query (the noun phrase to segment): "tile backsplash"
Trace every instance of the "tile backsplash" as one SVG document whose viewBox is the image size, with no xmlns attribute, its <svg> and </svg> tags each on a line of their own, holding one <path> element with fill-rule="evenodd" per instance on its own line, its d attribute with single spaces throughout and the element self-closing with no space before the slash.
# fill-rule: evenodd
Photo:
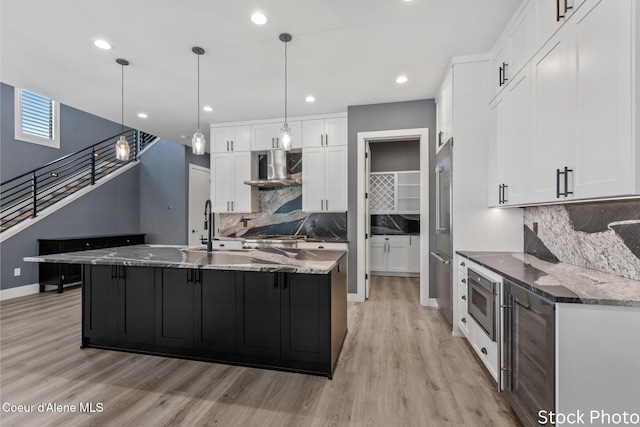
<svg viewBox="0 0 640 427">
<path fill-rule="evenodd" d="M 524 209 L 524 230 L 525 252 L 553 262 L 560 261 L 637 280 L 640 280 L 640 200 L 597 202 L 589 203 L 530 207 Z"/>
<path fill-rule="evenodd" d="M 290 236 L 303 235 L 310 238 L 347 240 L 347 213 L 309 213 L 302 211 L 302 186 L 285 186 L 284 187 L 260 188 L 258 200 L 259 206 L 258 212 L 246 214 L 220 214 L 220 220 L 218 225 L 220 236 L 227 237 L 253 237 L 269 235 L 279 235 Z M 293 153 L 288 158 L 288 167 L 292 178 L 299 178 L 301 174 L 301 159 L 299 154 Z"/>
<path fill-rule="evenodd" d="M 420 214 L 412 215 L 407 214 L 405 215 L 371 215 L 371 234 L 411 234 L 420 232 Z"/>
</svg>

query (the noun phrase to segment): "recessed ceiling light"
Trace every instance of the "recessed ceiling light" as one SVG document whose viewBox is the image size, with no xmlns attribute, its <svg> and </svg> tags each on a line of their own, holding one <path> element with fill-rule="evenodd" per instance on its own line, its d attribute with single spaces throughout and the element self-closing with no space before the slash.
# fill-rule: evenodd
<svg viewBox="0 0 640 427">
<path fill-rule="evenodd" d="M 145 113 L 138 113 L 138 117 L 141 118 L 148 118 L 148 115 Z"/>
<path fill-rule="evenodd" d="M 252 23 L 253 22 L 258 25 L 264 25 L 267 21 L 267 19 L 265 15 L 259 12 L 255 13 L 251 16 Z"/>
<path fill-rule="evenodd" d="M 315 100 L 316 100 L 314 96 L 310 95 L 305 98 L 305 100 L 306 102 L 311 103 L 315 102 Z"/>
<path fill-rule="evenodd" d="M 407 83 L 408 79 L 406 76 L 402 75 L 396 78 L 396 83 L 401 84 Z"/>
<path fill-rule="evenodd" d="M 103 40 L 95 40 L 94 43 L 95 46 L 102 49 L 108 50 L 112 48 L 111 44 Z"/>
<path fill-rule="evenodd" d="M 204 106 L 203 109 L 205 112 L 212 112 L 213 110 L 214 109 L 210 106 Z"/>
</svg>

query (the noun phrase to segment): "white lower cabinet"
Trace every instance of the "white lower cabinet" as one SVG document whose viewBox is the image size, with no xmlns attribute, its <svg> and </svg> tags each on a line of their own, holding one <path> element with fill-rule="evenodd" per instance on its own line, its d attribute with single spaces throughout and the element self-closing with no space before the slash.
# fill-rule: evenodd
<svg viewBox="0 0 640 427">
<path fill-rule="evenodd" d="M 347 212 L 347 146 L 324 146 L 318 147 L 303 148 L 302 153 L 302 210 L 306 212 Z"/>
<path fill-rule="evenodd" d="M 408 271 L 411 273 L 420 273 L 420 252 L 421 248 L 420 243 L 420 236 L 410 236 L 409 241 L 409 266 Z"/>
<path fill-rule="evenodd" d="M 412 238 L 417 237 L 404 235 L 400 236 L 384 235 L 374 235 L 369 239 L 370 261 L 370 271 L 374 274 L 376 273 L 394 275 L 394 274 L 405 275 L 408 273 L 419 273 L 419 235 L 416 243 L 414 240 L 412 247 Z M 417 250 L 417 262 L 411 259 L 415 256 L 411 254 Z"/>
</svg>

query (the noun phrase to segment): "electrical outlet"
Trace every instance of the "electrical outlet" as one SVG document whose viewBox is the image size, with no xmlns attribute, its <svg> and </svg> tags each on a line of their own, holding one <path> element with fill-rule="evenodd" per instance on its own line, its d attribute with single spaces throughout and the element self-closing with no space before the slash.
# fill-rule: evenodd
<svg viewBox="0 0 640 427">
<path fill-rule="evenodd" d="M 533 231 L 536 236 L 538 235 L 538 224 L 537 222 L 533 222 Z"/>
<path fill-rule="evenodd" d="M 21 274 L 21 268 L 14 268 L 14 276 L 20 276 Z"/>
</svg>

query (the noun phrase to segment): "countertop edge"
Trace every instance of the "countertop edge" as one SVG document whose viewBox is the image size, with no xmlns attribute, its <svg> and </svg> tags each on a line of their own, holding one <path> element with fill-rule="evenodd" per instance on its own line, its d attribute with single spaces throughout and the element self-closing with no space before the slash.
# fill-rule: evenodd
<svg viewBox="0 0 640 427">
<path fill-rule="evenodd" d="M 550 294 L 543 289 L 533 284 L 525 282 L 509 274 L 481 261 L 481 254 L 490 255 L 510 255 L 514 252 L 494 252 L 486 251 L 478 252 L 478 256 L 474 257 L 475 256 L 468 253 L 472 251 L 456 251 L 456 254 L 476 263 L 494 272 L 532 292 L 556 303 L 562 303 L 609 306 L 630 307 L 640 307 L 640 301 L 613 299 L 584 298 L 577 295 L 574 297 L 563 297 Z M 568 292 L 574 292 L 566 288 Z"/>
</svg>

